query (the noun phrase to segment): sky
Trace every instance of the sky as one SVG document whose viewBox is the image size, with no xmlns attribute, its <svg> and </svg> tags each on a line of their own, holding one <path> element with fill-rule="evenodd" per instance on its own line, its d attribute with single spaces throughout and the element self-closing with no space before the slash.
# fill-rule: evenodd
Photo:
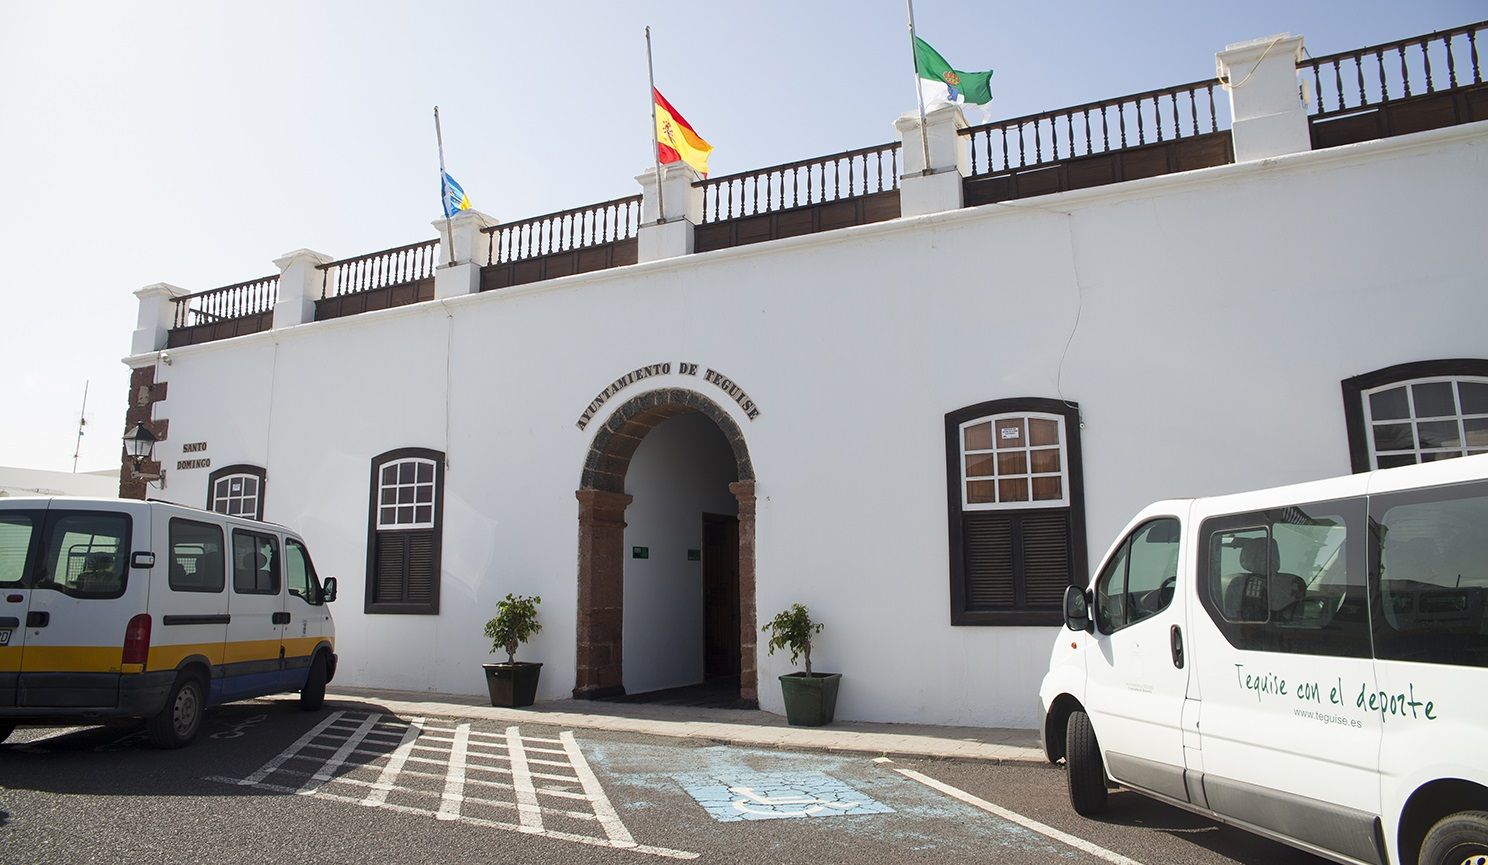
<svg viewBox="0 0 1488 865">
<path fill-rule="evenodd" d="M 650 166 L 650 109 L 643 28 L 651 25 L 657 86 L 715 148 L 709 168 L 719 175 L 892 141 L 894 119 L 916 104 L 905 12 L 902 0 L 756 0 L 508 2 L 66 2 L 62 0 L 0 0 L 0 353 L 8 394 L 0 413 L 0 465 L 71 471 L 85 382 L 89 389 L 79 471 L 117 468 L 128 384 L 127 356 L 138 307 L 132 291 L 158 281 L 200 291 L 275 273 L 273 258 L 302 247 L 341 258 L 431 238 L 440 213 L 433 105 L 441 108 L 447 167 L 478 209 L 504 222 L 637 193 L 635 177 Z M 1391 41 L 1488 18 L 1485 0 L 1177 2 L 1030 2 L 918 0 L 917 32 L 960 70 L 994 69 L 991 119 L 1013 117 L 1206 78 L 1224 45 L 1283 32 L 1302 34 L 1313 56 Z"/>
</svg>

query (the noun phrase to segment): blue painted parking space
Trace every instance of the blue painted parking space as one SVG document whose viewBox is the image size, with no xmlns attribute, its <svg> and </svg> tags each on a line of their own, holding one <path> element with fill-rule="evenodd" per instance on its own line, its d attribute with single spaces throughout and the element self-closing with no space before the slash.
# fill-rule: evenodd
<svg viewBox="0 0 1488 865">
<path fill-rule="evenodd" d="M 847 784 L 824 773 L 764 773 L 741 770 L 718 773 L 692 774 L 674 776 L 693 799 L 714 819 L 720 822 L 823 817 L 893 813 L 893 809 L 860 792 Z"/>
</svg>

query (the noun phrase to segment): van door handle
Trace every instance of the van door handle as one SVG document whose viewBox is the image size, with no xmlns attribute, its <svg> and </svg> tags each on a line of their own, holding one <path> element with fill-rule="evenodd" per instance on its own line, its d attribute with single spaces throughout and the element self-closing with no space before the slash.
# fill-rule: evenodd
<svg viewBox="0 0 1488 865">
<path fill-rule="evenodd" d="M 50 615 L 49 611 L 32 611 L 27 614 L 26 625 L 29 628 L 42 628 L 49 626 Z"/>
<path fill-rule="evenodd" d="M 1170 645 L 1173 663 L 1176 668 L 1181 669 L 1184 667 L 1184 652 L 1182 635 L 1180 627 L 1176 624 L 1171 626 L 1170 631 Z"/>
<path fill-rule="evenodd" d="M 277 625 L 286 625 L 290 623 L 291 619 L 291 614 L 286 611 L 272 613 L 271 623 Z"/>
</svg>

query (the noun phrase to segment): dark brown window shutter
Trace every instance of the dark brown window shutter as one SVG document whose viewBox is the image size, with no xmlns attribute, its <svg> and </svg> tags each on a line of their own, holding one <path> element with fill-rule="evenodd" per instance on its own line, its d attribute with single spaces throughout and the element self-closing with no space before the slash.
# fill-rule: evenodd
<svg viewBox="0 0 1488 865">
<path fill-rule="evenodd" d="M 437 576 L 434 569 L 434 534 L 432 530 L 403 532 L 407 537 L 407 560 L 405 581 L 406 589 L 406 602 L 416 604 L 432 604 L 434 599 L 434 589 Z"/>
<path fill-rule="evenodd" d="M 965 539 L 967 605 L 972 610 L 1013 609 L 1015 604 L 1012 532 L 1014 523 L 1007 514 L 982 512 L 966 514 Z"/>
<path fill-rule="evenodd" d="M 1061 609 L 1065 588 L 1071 584 L 1070 543 L 1070 522 L 1067 510 L 1053 513 L 1029 514 L 1022 517 L 1022 536 L 1024 599 L 1024 609 Z"/>
<path fill-rule="evenodd" d="M 1064 588 L 1071 584 L 1070 518 L 1067 509 L 1049 512 L 972 512 L 965 514 L 964 532 L 967 609 L 973 611 L 1061 609 Z"/>
<path fill-rule="evenodd" d="M 406 539 L 399 533 L 379 532 L 376 537 L 376 580 L 374 594 L 374 603 L 401 603 L 403 599 L 408 557 Z"/>
</svg>

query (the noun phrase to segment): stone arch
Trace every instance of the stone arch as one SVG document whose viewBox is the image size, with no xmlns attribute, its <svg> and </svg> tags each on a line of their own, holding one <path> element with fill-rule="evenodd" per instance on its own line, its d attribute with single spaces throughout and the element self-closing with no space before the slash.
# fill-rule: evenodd
<svg viewBox="0 0 1488 865">
<path fill-rule="evenodd" d="M 624 493 L 624 481 L 631 459 L 647 433 L 668 418 L 692 411 L 710 418 L 727 439 L 735 457 L 738 480 L 728 486 L 738 502 L 739 542 L 740 656 L 740 698 L 746 701 L 757 701 L 755 554 L 755 475 L 741 428 L 720 405 L 699 393 L 683 388 L 665 388 L 639 394 L 616 409 L 594 436 L 586 456 L 577 497 L 579 504 L 577 655 L 574 697 L 591 699 L 623 694 L 623 627 L 624 511 L 633 498 Z"/>
</svg>

